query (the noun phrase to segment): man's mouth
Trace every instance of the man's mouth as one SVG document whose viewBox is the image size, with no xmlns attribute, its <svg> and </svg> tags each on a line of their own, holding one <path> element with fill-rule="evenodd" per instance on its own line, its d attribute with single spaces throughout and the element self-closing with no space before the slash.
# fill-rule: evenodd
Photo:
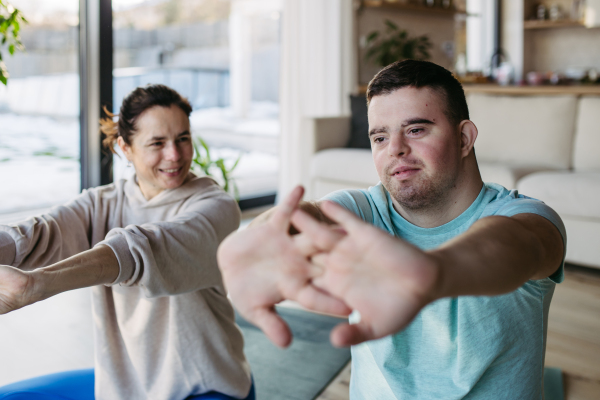
<svg viewBox="0 0 600 400">
<path fill-rule="evenodd" d="M 419 171 L 420 171 L 420 168 L 414 167 L 405 166 L 401 166 L 401 167 L 394 168 L 392 171 L 391 176 L 402 179 L 411 177 Z"/>
</svg>

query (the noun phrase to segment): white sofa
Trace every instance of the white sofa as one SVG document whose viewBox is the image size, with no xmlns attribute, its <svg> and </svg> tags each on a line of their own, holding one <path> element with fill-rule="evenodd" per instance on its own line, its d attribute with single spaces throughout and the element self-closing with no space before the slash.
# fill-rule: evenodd
<svg viewBox="0 0 600 400">
<path fill-rule="evenodd" d="M 565 223 L 568 235 L 567 262 L 591 267 L 600 268 L 600 97 L 567 95 L 547 96 L 521 96 L 469 94 L 467 98 L 472 119 L 480 130 L 475 146 L 476 155 L 484 181 L 499 183 L 508 188 L 517 188 L 521 193 L 544 201 L 558 212 Z M 317 199 L 335 190 L 349 188 L 365 188 L 379 182 L 369 150 L 345 148 L 350 133 L 350 116 L 331 118 L 316 118 L 305 121 L 306 136 L 312 138 L 312 145 L 305 161 L 309 174 L 307 185 L 308 197 Z"/>
</svg>

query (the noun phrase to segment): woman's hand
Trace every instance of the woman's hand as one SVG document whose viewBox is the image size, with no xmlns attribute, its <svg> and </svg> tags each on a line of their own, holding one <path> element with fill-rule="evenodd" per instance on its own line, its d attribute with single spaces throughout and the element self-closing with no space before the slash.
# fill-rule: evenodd
<svg viewBox="0 0 600 400">
<path fill-rule="evenodd" d="M 34 280 L 32 274 L 10 266 L 0 265 L 0 314 L 5 314 L 33 303 L 38 300 L 34 300 Z"/>
<path fill-rule="evenodd" d="M 120 269 L 118 261 L 112 249 L 105 245 L 100 245 L 88 250 L 49 266 L 31 271 L 25 271 L 5 265 L 0 265 L 0 314 L 4 314 L 37 302 L 66 291 L 114 282 L 118 275 Z"/>
</svg>

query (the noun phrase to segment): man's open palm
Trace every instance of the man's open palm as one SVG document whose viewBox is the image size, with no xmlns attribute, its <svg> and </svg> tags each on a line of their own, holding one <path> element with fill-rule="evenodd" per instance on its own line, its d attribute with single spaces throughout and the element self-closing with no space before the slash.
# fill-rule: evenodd
<svg viewBox="0 0 600 400">
<path fill-rule="evenodd" d="M 339 224 L 347 234 L 339 240 L 331 240 L 337 234 L 332 228 L 315 220 L 301 211 L 295 211 L 292 220 L 295 226 L 304 234 L 312 238 L 316 247 L 321 246 L 320 252 L 313 255 L 312 262 L 322 268 L 322 276 L 314 280 L 314 284 L 342 300 L 349 306 L 360 313 L 362 319 L 356 325 L 341 324 L 332 331 L 331 340 L 334 345 L 347 346 L 393 334 L 407 326 L 421 309 L 432 300 L 437 276 L 434 261 L 427 253 L 364 222 L 334 203 L 324 202 L 320 207 L 326 215 Z"/>
<path fill-rule="evenodd" d="M 303 194 L 303 189 L 299 186 L 277 208 L 266 223 L 234 233 L 224 240 L 219 248 L 217 256 L 226 286 L 233 303 L 242 316 L 262 329 L 275 344 L 284 347 L 290 344 L 291 334 L 288 326 L 275 311 L 274 305 L 285 299 L 294 300 L 306 307 L 317 311 L 336 314 L 347 315 L 350 310 L 341 302 L 311 284 L 313 266 L 299 250 L 293 239 L 288 233 L 292 213 L 296 209 Z"/>
</svg>

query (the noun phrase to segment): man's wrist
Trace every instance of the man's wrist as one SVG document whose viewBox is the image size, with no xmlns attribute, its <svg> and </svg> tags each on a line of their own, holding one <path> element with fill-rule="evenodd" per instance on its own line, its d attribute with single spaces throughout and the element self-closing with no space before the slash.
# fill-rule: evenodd
<svg viewBox="0 0 600 400">
<path fill-rule="evenodd" d="M 449 289 L 450 284 L 449 282 L 450 276 L 448 273 L 448 261 L 449 255 L 443 250 L 438 250 L 429 251 L 428 254 L 431 257 L 433 268 L 435 272 L 435 277 L 431 292 L 432 302 L 442 298 L 451 296 L 451 292 Z"/>
</svg>

